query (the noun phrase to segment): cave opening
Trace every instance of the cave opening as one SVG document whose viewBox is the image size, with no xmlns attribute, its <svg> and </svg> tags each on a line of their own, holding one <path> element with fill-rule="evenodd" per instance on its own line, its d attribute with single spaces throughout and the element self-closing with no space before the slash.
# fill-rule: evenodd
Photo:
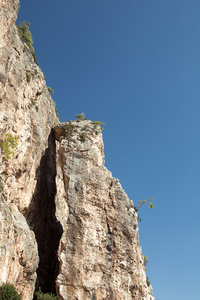
<svg viewBox="0 0 200 300">
<path fill-rule="evenodd" d="M 36 292 L 40 286 L 43 293 L 56 293 L 55 281 L 59 273 L 59 264 L 57 252 L 63 231 L 61 224 L 56 217 L 55 197 L 57 192 L 56 185 L 56 145 L 53 133 L 52 131 L 48 140 L 48 147 L 41 159 L 40 164 L 36 172 L 37 185 L 28 210 L 27 217 L 28 224 L 33 228 L 38 246 L 39 260 L 39 265 L 37 271 L 37 279 L 35 289 Z M 33 299 L 36 299 L 35 295 Z"/>
</svg>

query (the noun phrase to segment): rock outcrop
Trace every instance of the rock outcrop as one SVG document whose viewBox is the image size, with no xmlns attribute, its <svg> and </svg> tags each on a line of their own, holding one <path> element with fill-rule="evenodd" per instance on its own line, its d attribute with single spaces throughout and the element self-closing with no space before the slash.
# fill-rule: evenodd
<svg viewBox="0 0 200 300">
<path fill-rule="evenodd" d="M 5 135 L 8 133 L 17 138 L 18 146 L 15 151 L 15 156 L 10 161 L 2 160 L 0 171 L 4 173 L 4 195 L 8 198 L 10 202 L 14 202 L 23 213 L 27 210 L 36 186 L 36 178 L 35 173 L 40 164 L 40 160 L 48 145 L 48 138 L 52 128 L 58 121 L 53 102 L 47 88 L 43 73 L 39 67 L 34 61 L 33 57 L 21 41 L 18 35 L 15 23 L 19 6 L 19 0 L 1 0 L 0 5 L 0 102 L 0 142 L 2 142 Z"/>
<path fill-rule="evenodd" d="M 22 299 L 32 300 L 35 288 L 36 274 L 36 270 L 38 266 L 38 251 L 33 232 L 29 229 L 30 221 L 24 219 L 27 213 L 37 186 L 37 171 L 40 166 L 42 157 L 48 146 L 48 139 L 52 129 L 58 122 L 53 101 L 50 95 L 42 72 L 39 67 L 34 61 L 33 57 L 26 47 L 26 52 L 24 45 L 19 38 L 15 24 L 19 7 L 19 0 L 1 0 L 0 3 L 0 144 L 5 143 L 5 138 L 8 134 L 17 140 L 18 145 L 10 159 L 6 159 L 6 154 L 0 149 L 0 174 L 3 179 L 3 196 L 0 197 L 0 232 L 1 242 L 0 247 L 1 251 L 0 264 L 2 272 L 0 272 L 0 282 L 13 283 L 22 296 Z"/>
<path fill-rule="evenodd" d="M 38 260 L 39 262 L 38 254 L 37 245 L 34 233 L 30 229 L 24 217 L 13 204 L 8 205 L 3 196 L 1 194 L 0 199 L 0 269 L 1 271 L 0 278 L 2 282 L 11 283 L 15 285 L 18 291 L 21 295 L 22 299 L 32 299 L 35 288 L 36 274 L 36 270 L 38 266 Z"/>
<path fill-rule="evenodd" d="M 59 209 L 56 213 L 58 219 L 62 225 L 64 231 L 62 235 L 59 247 L 58 255 L 60 263 L 60 271 L 56 283 L 58 294 L 64 299 L 114 299 L 118 300 L 139 299 L 153 299 L 150 290 L 147 285 L 141 249 L 139 245 L 138 232 L 138 217 L 133 206 L 133 202 L 131 202 L 121 186 L 118 179 L 113 178 L 111 173 L 104 167 L 104 157 L 102 135 L 100 127 L 97 123 L 89 121 L 74 122 L 73 122 L 54 128 L 55 136 L 60 143 L 59 156 L 58 161 L 62 170 L 65 190 L 66 213 L 64 218 L 59 219 Z"/>
<path fill-rule="evenodd" d="M 139 244 L 138 229 L 138 217 L 133 205 L 119 183 L 105 167 L 102 135 L 99 123 L 86 120 L 78 120 L 61 124 L 56 115 L 54 103 L 48 91 L 43 74 L 34 60 L 32 55 L 19 38 L 15 23 L 19 6 L 19 0 L 1 0 L 0 7 L 0 160 L 0 282 L 12 283 L 20 294 L 23 300 L 33 300 L 34 291 L 41 287 L 43 291 L 56 293 L 62 299 L 78 300 L 89 299 L 95 300 L 108 299 L 121 299 L 153 300 L 152 289 L 147 283 L 141 248 Z M 4 146 L 7 136 L 16 141 L 17 147 L 10 152 L 10 158 L 7 154 Z M 13 146 L 9 143 L 7 147 Z"/>
</svg>

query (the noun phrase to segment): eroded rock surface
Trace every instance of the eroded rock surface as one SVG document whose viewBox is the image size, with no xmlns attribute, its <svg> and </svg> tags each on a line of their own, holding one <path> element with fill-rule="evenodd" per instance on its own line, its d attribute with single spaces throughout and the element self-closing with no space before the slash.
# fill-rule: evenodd
<svg viewBox="0 0 200 300">
<path fill-rule="evenodd" d="M 1 253 L 0 260 L 1 266 L 0 279 L 0 283 L 5 282 L 11 283 L 15 286 L 22 296 L 22 300 L 31 300 L 35 288 L 36 274 L 36 270 L 38 266 L 38 244 L 35 239 L 34 233 L 30 230 L 27 221 L 24 217 L 28 213 L 38 182 L 36 175 L 41 163 L 42 158 L 48 146 L 48 139 L 51 132 L 51 128 L 58 123 L 54 105 L 45 82 L 44 76 L 39 67 L 34 61 L 33 56 L 20 40 L 15 23 L 19 7 L 19 0 L 1 0 L 0 3 L 0 143 L 4 142 L 8 134 L 17 140 L 18 146 L 14 149 L 10 149 L 14 152 L 8 160 L 5 152 L 0 150 L 0 174 L 3 179 L 3 198 L 1 198 L 0 227 L 0 245 Z"/>
<path fill-rule="evenodd" d="M 33 57 L 27 47 L 25 48 L 18 35 L 15 23 L 19 6 L 19 0 L 1 0 L 0 5 L 0 142 L 2 142 L 6 134 L 12 134 L 12 136 L 17 138 L 18 146 L 14 151 L 15 155 L 9 161 L 3 160 L 0 169 L 0 173 L 3 173 L 4 181 L 4 195 L 8 198 L 8 202 L 14 202 L 18 207 L 21 212 L 25 213 L 28 208 L 36 186 L 36 178 L 35 174 L 43 154 L 48 146 L 48 137 L 53 126 L 58 123 L 53 102 L 47 88 L 43 73 L 39 67 L 34 61 Z"/>
<path fill-rule="evenodd" d="M 66 193 L 65 204 L 68 208 L 65 220 L 60 219 L 64 230 L 59 247 L 60 272 L 57 281 L 57 286 L 58 294 L 64 299 L 113 299 L 126 300 L 130 299 L 147 300 L 154 299 L 151 295 L 152 291 L 147 285 L 145 272 L 143 264 L 143 256 L 139 244 L 137 214 L 133 207 L 133 203 L 128 198 L 117 179 L 113 178 L 111 173 L 104 166 L 104 159 L 102 135 L 100 128 L 94 122 L 88 121 L 75 122 L 76 121 L 54 128 L 55 136 L 60 141 L 59 158 L 60 166 L 62 170 Z M 57 208 L 57 217 L 59 220 L 59 211 Z"/>
<path fill-rule="evenodd" d="M 39 260 L 38 256 L 37 245 L 34 233 L 30 229 L 27 224 L 26 220 L 18 210 L 16 206 L 11 204 L 9 207 L 2 195 L 0 195 L 0 271 L 0 281 L 7 283 L 14 284 L 17 290 L 21 295 L 22 299 L 32 299 L 35 288 L 36 276 L 36 270 L 38 266 L 38 262 Z"/>
<path fill-rule="evenodd" d="M 143 257 L 139 243 L 137 215 L 131 202 L 122 188 L 120 184 L 104 166 L 104 157 L 102 135 L 99 123 L 85 120 L 60 124 L 56 115 L 54 104 L 45 82 L 44 76 L 29 50 L 24 45 L 19 38 L 15 23 L 19 6 L 19 0 L 0 0 L 0 143 L 4 142 L 8 134 L 17 140 L 17 146 L 9 159 L 1 146 L 0 153 L 0 277 L 0 283 L 5 282 L 13 284 L 20 294 L 22 300 L 29 300 L 33 299 L 34 290 L 41 286 L 44 292 L 55 292 L 64 300 L 83 300 L 120 299 L 153 300 L 152 293 L 152 288 L 147 286 Z"/>
</svg>

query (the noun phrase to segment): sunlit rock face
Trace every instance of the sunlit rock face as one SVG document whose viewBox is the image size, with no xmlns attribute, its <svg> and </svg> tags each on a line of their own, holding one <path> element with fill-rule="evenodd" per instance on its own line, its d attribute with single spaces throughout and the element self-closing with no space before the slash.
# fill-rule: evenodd
<svg viewBox="0 0 200 300">
<path fill-rule="evenodd" d="M 100 127 L 91 121 L 71 122 L 72 131 L 68 126 L 59 126 L 54 129 L 55 136 L 60 143 L 58 168 L 62 169 L 65 191 L 66 191 L 65 202 L 66 209 L 65 220 L 61 216 L 60 221 L 64 231 L 61 239 L 58 254 L 60 265 L 59 275 L 56 282 L 58 294 L 64 299 L 141 299 L 153 299 L 151 289 L 147 287 L 146 278 L 143 262 L 143 258 L 139 244 L 138 235 L 138 218 L 132 203 L 128 198 L 117 179 L 113 178 L 111 173 L 105 168 L 104 163 L 103 143 Z M 57 217 L 59 220 L 59 209 L 57 209 Z"/>
<path fill-rule="evenodd" d="M 17 139 L 18 146 L 13 150 L 13 155 L 8 159 L 3 151 L 0 150 L 0 174 L 3 180 L 3 189 L 0 204 L 0 284 L 3 282 L 12 283 L 20 293 L 23 300 L 28 300 L 32 299 L 35 288 L 36 274 L 36 270 L 38 266 L 38 246 L 34 234 L 29 228 L 27 221 L 24 217 L 28 213 L 37 184 L 37 172 L 42 158 L 48 145 L 48 138 L 52 127 L 58 123 L 54 106 L 44 79 L 44 76 L 39 67 L 35 62 L 29 50 L 25 48 L 18 35 L 15 23 L 19 7 L 19 0 L 1 0 L 0 3 L 0 144 L 4 141 L 7 134 Z"/>
<path fill-rule="evenodd" d="M 8 199 L 9 202 L 14 202 L 23 214 L 28 209 L 36 184 L 36 171 L 39 166 L 41 158 L 48 144 L 48 138 L 52 127 L 58 122 L 53 104 L 44 79 L 44 76 L 39 67 L 35 62 L 30 52 L 21 41 L 18 35 L 15 23 L 19 6 L 19 0 L 6 0 L 0 2 L 0 143 L 8 133 L 17 138 L 18 146 L 14 151 L 14 156 L 9 161 L 3 160 L 0 168 L 0 172 L 4 174 L 4 194 Z"/>
<path fill-rule="evenodd" d="M 35 288 L 36 274 L 36 270 L 38 266 L 38 262 L 39 260 L 38 256 L 37 245 L 34 233 L 30 229 L 27 224 L 26 220 L 14 205 L 12 204 L 9 206 L 2 195 L 0 197 L 0 271 L 0 282 L 2 282 L 14 284 L 17 290 L 21 295 L 22 299 L 32 299 Z"/>
<path fill-rule="evenodd" d="M 7 135 L 11 136 L 18 143 L 9 159 L 1 146 L 0 148 L 0 283 L 10 283 L 14 285 L 21 296 L 21 300 L 31 300 L 34 296 L 34 291 L 41 287 L 44 293 L 56 293 L 62 300 L 85 299 L 99 300 L 104 299 L 121 299 L 153 300 L 152 293 L 152 288 L 147 286 L 142 252 L 139 244 L 137 214 L 133 206 L 120 184 L 104 166 L 104 155 L 101 128 L 99 123 L 86 120 L 76 121 L 60 124 L 56 115 L 54 104 L 48 91 L 44 76 L 29 50 L 20 40 L 15 23 L 19 6 L 19 0 L 0 0 L 0 144 L 4 143 Z"/>
</svg>

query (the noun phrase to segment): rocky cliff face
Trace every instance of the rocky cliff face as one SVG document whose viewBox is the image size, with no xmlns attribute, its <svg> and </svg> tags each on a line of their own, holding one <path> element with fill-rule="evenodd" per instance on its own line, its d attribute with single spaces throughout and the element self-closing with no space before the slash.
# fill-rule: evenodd
<svg viewBox="0 0 200 300">
<path fill-rule="evenodd" d="M 1 0 L 0 5 L 0 145 L 4 145 L 8 137 L 12 137 L 18 144 L 8 160 L 5 149 L 1 146 L 0 161 L 0 266 L 0 282 L 12 283 L 21 295 L 22 300 L 33 300 L 34 290 L 40 286 L 44 292 L 54 292 L 62 299 L 121 299 L 153 300 L 151 287 L 147 286 L 143 257 L 139 243 L 137 215 L 132 204 L 120 184 L 104 166 L 104 157 L 102 135 L 100 127 L 97 123 L 85 120 L 60 124 L 56 115 L 53 101 L 49 93 L 42 73 L 29 51 L 24 51 L 24 46 L 18 36 L 15 24 L 19 4 L 19 0 Z"/>
</svg>

